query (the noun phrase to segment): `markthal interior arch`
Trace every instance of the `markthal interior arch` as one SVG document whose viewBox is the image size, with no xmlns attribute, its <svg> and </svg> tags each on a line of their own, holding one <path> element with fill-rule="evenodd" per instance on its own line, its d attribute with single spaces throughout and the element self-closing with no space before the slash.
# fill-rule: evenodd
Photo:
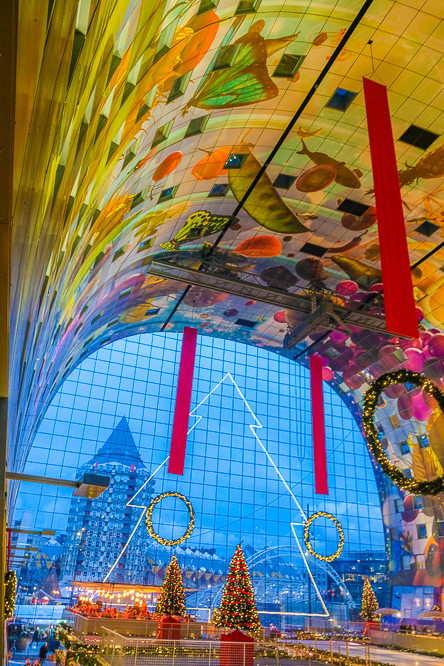
<svg viewBox="0 0 444 666">
<path fill-rule="evenodd" d="M 444 7 L 438 0 L 96 0 L 11 0 L 2 7 L 2 93 L 1 312 L 1 428 L 7 490 L 3 568 L 18 576 L 15 622 L 76 622 L 82 602 L 107 604 L 120 614 L 143 598 L 147 617 L 155 611 L 172 557 L 176 555 L 185 589 L 186 612 L 207 627 L 247 627 L 223 619 L 232 558 L 243 551 L 262 627 L 288 628 L 357 624 L 376 619 L 393 634 L 401 622 L 431 635 L 444 629 L 444 197 L 444 96 Z M 367 609 L 374 591 L 382 615 Z"/>
</svg>

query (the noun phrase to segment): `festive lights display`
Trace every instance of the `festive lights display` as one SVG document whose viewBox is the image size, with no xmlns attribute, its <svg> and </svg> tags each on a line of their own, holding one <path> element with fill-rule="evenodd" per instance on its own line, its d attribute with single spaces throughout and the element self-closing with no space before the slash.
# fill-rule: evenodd
<svg viewBox="0 0 444 666">
<path fill-rule="evenodd" d="M 256 634 L 260 629 L 260 622 L 255 602 L 253 589 L 248 569 L 242 549 L 239 544 L 231 561 L 227 579 L 224 589 L 220 606 L 217 613 L 214 610 L 213 617 L 213 621 L 217 627 L 227 627 L 247 630 Z"/>
<path fill-rule="evenodd" d="M 176 555 L 174 554 L 166 573 L 159 600 L 156 606 L 156 613 L 161 616 L 185 616 L 185 597 L 182 576 Z"/>
<path fill-rule="evenodd" d="M 377 611 L 379 607 L 375 594 L 367 577 L 364 582 L 364 586 L 363 590 L 361 608 L 360 616 L 366 621 L 370 621 L 377 618 Z"/>
<path fill-rule="evenodd" d="M 338 558 L 343 550 L 344 542 L 344 534 L 340 522 L 331 514 L 321 511 L 319 511 L 312 514 L 305 523 L 304 532 L 304 541 L 307 549 L 313 556 L 322 561 L 331 562 Z M 334 554 L 327 556 L 321 555 L 314 550 L 310 542 L 310 537 L 309 533 L 311 524 L 319 517 L 324 517 L 331 520 L 335 525 L 338 531 L 339 537 L 339 542 L 337 550 Z"/>
<path fill-rule="evenodd" d="M 15 571 L 9 571 L 5 573 L 4 583 L 5 587 L 4 594 L 4 600 L 5 620 L 13 616 L 15 608 L 16 595 L 17 589 L 17 579 Z"/>
<path fill-rule="evenodd" d="M 394 384 L 407 383 L 421 388 L 433 397 L 437 402 L 440 409 L 444 414 L 444 393 L 426 377 L 422 374 L 407 370 L 400 370 L 382 375 L 374 381 L 364 395 L 364 405 L 362 422 L 367 441 L 370 449 L 382 469 L 393 482 L 400 488 L 419 495 L 436 495 L 444 490 L 444 478 L 438 477 L 430 481 L 419 481 L 407 478 L 402 471 L 390 462 L 380 443 L 378 431 L 374 422 L 374 416 L 379 397 L 386 388 Z"/>
<path fill-rule="evenodd" d="M 194 511 L 191 502 L 183 495 L 177 492 L 171 491 L 170 492 L 166 492 L 159 495 L 153 499 L 147 510 L 146 517 L 146 523 L 148 532 L 152 538 L 163 545 L 173 546 L 181 543 L 190 537 L 194 529 L 195 517 Z M 159 536 L 154 530 L 152 524 L 152 513 L 157 504 L 163 499 L 168 497 L 171 497 L 181 499 L 187 507 L 190 515 L 189 523 L 186 531 L 183 536 L 177 539 L 165 539 Z"/>
</svg>

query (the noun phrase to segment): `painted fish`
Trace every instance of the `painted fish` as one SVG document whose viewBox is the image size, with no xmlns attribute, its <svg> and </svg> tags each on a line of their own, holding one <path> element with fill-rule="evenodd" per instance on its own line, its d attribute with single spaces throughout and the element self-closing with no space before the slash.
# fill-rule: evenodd
<svg viewBox="0 0 444 666">
<path fill-rule="evenodd" d="M 309 157 L 316 165 L 323 165 L 327 164 L 335 167 L 337 172 L 335 182 L 347 188 L 361 188 L 361 182 L 356 173 L 347 167 L 344 164 L 322 152 L 311 152 L 306 145 L 302 138 L 302 150 L 297 152 L 299 154 L 303 154 Z"/>
</svg>

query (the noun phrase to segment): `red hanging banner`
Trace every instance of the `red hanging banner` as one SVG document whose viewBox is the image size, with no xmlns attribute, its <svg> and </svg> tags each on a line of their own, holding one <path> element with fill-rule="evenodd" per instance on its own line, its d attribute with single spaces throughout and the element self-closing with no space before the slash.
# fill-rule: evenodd
<svg viewBox="0 0 444 666">
<path fill-rule="evenodd" d="M 184 327 L 183 337 L 176 400 L 168 469 L 168 473 L 183 475 L 186 449 L 188 427 L 195 359 L 197 336 L 197 328 Z"/>
<path fill-rule="evenodd" d="M 324 409 L 322 377 L 322 361 L 320 357 L 312 356 L 310 360 L 311 392 L 312 420 L 313 444 L 314 461 L 315 483 L 315 490 L 316 494 L 324 494 L 328 495 L 328 486 L 325 433 Z"/>
<path fill-rule="evenodd" d="M 386 324 L 387 331 L 399 335 L 415 338 L 419 335 L 406 234 L 395 152 L 386 87 L 374 81 L 363 78 L 374 186 L 383 284 Z"/>
</svg>

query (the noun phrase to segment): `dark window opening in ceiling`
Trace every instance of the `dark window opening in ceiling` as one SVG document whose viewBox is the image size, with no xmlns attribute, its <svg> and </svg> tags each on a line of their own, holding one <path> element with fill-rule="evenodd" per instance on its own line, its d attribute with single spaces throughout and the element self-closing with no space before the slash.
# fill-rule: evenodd
<svg viewBox="0 0 444 666">
<path fill-rule="evenodd" d="M 427 237 L 429 237 L 433 235 L 436 231 L 440 229 L 440 227 L 429 220 L 425 220 L 423 223 L 416 228 L 415 232 L 423 235 Z"/>
<path fill-rule="evenodd" d="M 171 45 L 175 32 L 179 19 L 177 18 L 170 23 L 160 34 L 156 52 L 153 61 L 154 63 L 162 57 L 166 53 L 167 53 Z"/>
<path fill-rule="evenodd" d="M 295 182 L 296 178 L 296 177 L 281 173 L 281 174 L 278 175 L 273 184 L 274 186 L 275 187 L 288 190 L 293 184 Z"/>
<path fill-rule="evenodd" d="M 365 213 L 370 207 L 369 205 L 358 202 L 351 199 L 345 198 L 342 202 L 338 207 L 337 210 L 343 212 L 349 213 L 355 215 L 356 217 L 360 217 L 365 214 Z"/>
<path fill-rule="evenodd" d="M 224 69 L 231 67 L 236 58 L 242 44 L 231 44 L 229 45 L 221 46 L 218 52 L 213 66 L 212 71 L 216 71 Z"/>
<path fill-rule="evenodd" d="M 157 129 L 152 143 L 151 148 L 155 147 L 167 139 L 171 131 L 175 119 L 173 119 L 161 127 Z"/>
<path fill-rule="evenodd" d="M 421 128 L 412 124 L 401 136 L 398 140 L 421 149 L 424 150 L 428 149 L 431 145 L 438 137 L 439 135 L 435 133 Z"/>
<path fill-rule="evenodd" d="M 145 316 L 147 316 L 147 317 L 156 315 L 160 312 L 160 308 L 151 308 L 146 311 Z"/>
<path fill-rule="evenodd" d="M 218 6 L 219 0 L 201 0 L 197 14 L 198 15 L 205 13 L 207 11 L 214 9 Z"/>
<path fill-rule="evenodd" d="M 418 435 L 417 438 L 417 440 L 420 446 L 420 448 L 426 448 L 430 446 L 429 441 L 427 435 Z"/>
<path fill-rule="evenodd" d="M 224 166 L 224 169 L 240 169 L 243 165 L 248 155 L 247 153 L 241 154 L 236 154 L 232 153 L 234 154 L 230 154 Z"/>
<path fill-rule="evenodd" d="M 212 188 L 209 194 L 210 197 L 221 197 L 225 196 L 229 186 L 228 184 L 215 184 Z"/>
<path fill-rule="evenodd" d="M 188 84 L 191 77 L 191 72 L 187 72 L 189 73 L 184 74 L 176 79 L 173 83 L 167 100 L 167 104 L 183 96 L 186 90 Z"/>
<path fill-rule="evenodd" d="M 246 327 L 251 328 L 253 328 L 257 323 L 257 321 L 253 321 L 245 319 L 239 318 L 234 322 L 237 325 Z"/>
<path fill-rule="evenodd" d="M 278 64 L 272 75 L 273 77 L 284 78 L 294 78 L 305 58 L 305 56 L 300 55 L 284 54 Z"/>
<path fill-rule="evenodd" d="M 307 242 L 300 249 L 300 251 L 313 256 L 320 257 L 321 257 L 327 252 L 328 248 L 317 245 Z"/>
<path fill-rule="evenodd" d="M 131 205 L 130 210 L 132 210 L 136 207 L 144 202 L 148 193 L 148 188 L 145 188 L 145 189 L 138 193 L 134 198 Z"/>
<path fill-rule="evenodd" d="M 91 324 L 92 325 L 102 317 L 102 313 L 99 314 L 92 319 Z"/>
<path fill-rule="evenodd" d="M 327 103 L 326 107 L 344 112 L 348 109 L 356 97 L 358 93 L 355 93 L 342 88 L 338 88 Z"/>
<path fill-rule="evenodd" d="M 238 14 L 242 14 L 255 13 L 258 9 L 260 5 L 261 0 L 240 0 L 236 9 L 235 14 L 240 15 Z"/>
<path fill-rule="evenodd" d="M 120 248 L 114 254 L 112 262 L 113 262 L 123 255 L 125 253 L 128 246 L 128 244 L 126 244 Z"/>
<path fill-rule="evenodd" d="M 185 134 L 185 138 L 203 133 L 209 120 L 211 114 L 206 114 L 208 115 L 197 117 L 199 118 L 193 118 L 190 122 L 188 126 Z"/>
<path fill-rule="evenodd" d="M 91 337 L 84 343 L 83 348 L 84 349 L 90 345 L 93 341 L 94 340 L 94 336 Z"/>
<path fill-rule="evenodd" d="M 154 245 L 155 237 L 152 238 L 141 242 L 138 249 L 138 252 L 141 252 L 143 250 L 145 250 L 152 247 Z"/>
<path fill-rule="evenodd" d="M 160 194 L 158 202 L 160 202 L 168 200 L 173 199 L 177 191 L 179 185 L 175 185 L 162 190 L 161 194 Z"/>
</svg>

